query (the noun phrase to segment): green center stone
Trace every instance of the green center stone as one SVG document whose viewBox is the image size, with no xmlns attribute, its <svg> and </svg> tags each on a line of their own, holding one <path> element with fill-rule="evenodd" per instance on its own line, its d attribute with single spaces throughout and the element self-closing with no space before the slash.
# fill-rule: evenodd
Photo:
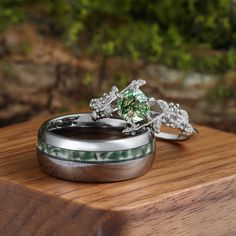
<svg viewBox="0 0 236 236">
<path fill-rule="evenodd" d="M 118 101 L 118 107 L 119 111 L 118 112 L 119 116 L 126 120 L 130 119 L 134 122 L 138 122 L 144 119 L 146 117 L 145 116 L 149 110 L 149 107 L 147 103 L 147 99 L 148 99 L 141 90 L 137 90 L 135 91 L 131 89 L 130 89 L 123 92 L 121 97 Z"/>
</svg>

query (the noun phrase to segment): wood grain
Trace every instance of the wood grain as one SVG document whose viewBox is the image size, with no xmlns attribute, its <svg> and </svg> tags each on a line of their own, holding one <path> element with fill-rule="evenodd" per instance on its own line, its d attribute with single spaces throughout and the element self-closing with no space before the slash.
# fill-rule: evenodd
<svg viewBox="0 0 236 236">
<path fill-rule="evenodd" d="M 158 141 L 157 146 L 156 158 L 151 171 L 143 177 L 132 180 L 115 183 L 99 184 L 91 184 L 68 182 L 45 175 L 40 169 L 36 158 L 35 147 L 37 129 L 44 119 L 40 118 L 29 122 L 0 129 L 0 235 L 87 235 L 126 235 L 130 236 L 155 235 L 205 235 L 209 236 L 228 235 L 236 235 L 236 135 L 231 134 L 199 126 L 200 134 L 186 142 L 170 143 Z"/>
</svg>

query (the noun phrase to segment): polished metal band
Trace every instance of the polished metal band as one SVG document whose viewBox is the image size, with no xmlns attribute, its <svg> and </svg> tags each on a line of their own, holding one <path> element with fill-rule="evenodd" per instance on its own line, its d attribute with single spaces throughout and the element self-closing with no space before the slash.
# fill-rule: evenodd
<svg viewBox="0 0 236 236">
<path fill-rule="evenodd" d="M 134 136 L 130 135 L 123 135 L 123 137 L 110 139 L 85 139 L 71 138 L 57 133 L 57 131 L 67 128 L 80 128 L 84 129 L 88 128 L 97 129 L 101 129 L 105 132 L 109 130 L 119 131 L 125 128 L 126 122 L 120 119 L 112 119 L 106 118 L 95 121 L 92 118 L 90 113 L 75 114 L 57 117 L 47 121 L 40 127 L 38 134 L 37 150 L 39 162 L 45 172 L 51 175 L 68 180 L 91 182 L 109 182 L 134 178 L 143 174 L 151 167 L 155 151 L 155 138 L 152 132 L 147 129 Z"/>
<path fill-rule="evenodd" d="M 38 152 L 38 159 L 41 166 L 44 171 L 48 174 L 58 178 L 72 181 L 85 182 L 112 182 L 126 180 L 138 177 L 143 175 L 151 169 L 154 158 L 154 151 L 141 158 L 121 162 L 88 163 L 68 161 L 61 160 L 53 158 L 39 151 Z"/>
<path fill-rule="evenodd" d="M 180 132 L 179 134 L 165 132 L 159 131 L 161 132 L 157 133 L 154 134 L 156 138 L 162 139 L 168 141 L 183 141 L 188 139 L 190 137 L 186 135 L 185 135 Z"/>
<path fill-rule="evenodd" d="M 116 151 L 126 149 L 130 149 L 138 147 L 149 143 L 153 138 L 150 132 L 147 131 L 147 130 L 140 133 L 135 136 L 129 135 L 124 136 L 125 138 L 114 140 L 108 140 L 104 139 L 98 140 L 86 140 L 72 139 L 57 135 L 51 131 L 55 130 L 70 127 L 88 127 L 101 128 L 124 129 L 127 125 L 126 121 L 119 119 L 114 119 L 106 118 L 95 121 L 91 117 L 90 113 L 83 113 L 77 114 L 63 116 L 55 118 L 45 122 L 40 128 L 38 136 L 39 140 L 44 140 L 44 143 L 54 146 L 71 150 L 90 151 Z"/>
</svg>

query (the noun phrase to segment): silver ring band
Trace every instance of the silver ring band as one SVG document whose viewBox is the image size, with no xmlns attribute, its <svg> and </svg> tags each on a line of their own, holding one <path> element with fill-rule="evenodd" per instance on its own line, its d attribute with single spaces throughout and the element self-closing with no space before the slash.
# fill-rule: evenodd
<svg viewBox="0 0 236 236">
<path fill-rule="evenodd" d="M 92 120 L 91 113 L 81 113 L 54 118 L 43 123 L 39 130 L 38 135 L 37 150 L 39 162 L 45 172 L 51 175 L 64 179 L 76 181 L 91 182 L 109 182 L 123 180 L 137 177 L 143 174 L 151 167 L 155 152 L 155 138 L 152 132 L 148 130 L 144 130 L 135 136 L 121 134 L 120 131 L 126 127 L 126 122 L 120 119 L 111 119 L 107 118 L 96 121 Z M 91 136 L 94 131 L 109 133 L 110 131 L 119 133 L 119 136 L 111 139 L 97 138 L 72 138 L 63 134 L 64 131 L 70 129 L 74 132 L 78 128 L 82 131 L 83 130 L 92 129 Z"/>
<path fill-rule="evenodd" d="M 115 151 L 135 148 L 147 144 L 151 141 L 151 137 L 150 132 L 146 131 L 136 135 L 137 136 L 125 135 L 123 139 L 109 140 L 104 139 L 98 140 L 80 140 L 76 139 L 66 138 L 60 135 L 57 135 L 51 131 L 71 127 L 84 127 L 103 128 L 107 129 L 110 128 L 114 129 L 116 128 L 121 130 L 125 128 L 127 124 L 124 120 L 118 119 L 112 119 L 106 118 L 95 121 L 91 117 L 90 113 L 83 113 L 79 114 L 76 114 L 57 117 L 45 122 L 40 128 L 39 133 L 39 139 L 43 139 L 46 144 L 54 146 L 61 148 L 73 150 L 88 151 Z"/>
<path fill-rule="evenodd" d="M 190 137 L 181 133 L 177 134 L 164 132 L 160 132 L 158 133 L 154 133 L 155 137 L 161 139 L 169 141 L 183 141 L 188 139 Z"/>
<path fill-rule="evenodd" d="M 58 178 L 72 181 L 83 182 L 112 182 L 126 180 L 138 177 L 143 175 L 151 169 L 153 163 L 154 157 L 154 152 L 149 154 L 142 158 L 135 159 L 128 161 L 124 162 L 104 163 L 81 163 L 56 159 L 48 156 L 38 151 L 38 159 L 43 171 L 50 175 Z"/>
</svg>

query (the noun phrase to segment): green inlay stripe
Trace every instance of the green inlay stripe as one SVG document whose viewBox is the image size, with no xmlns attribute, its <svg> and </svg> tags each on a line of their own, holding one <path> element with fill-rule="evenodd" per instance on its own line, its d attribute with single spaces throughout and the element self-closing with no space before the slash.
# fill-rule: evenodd
<svg viewBox="0 0 236 236">
<path fill-rule="evenodd" d="M 52 157 L 65 160 L 72 161 L 84 161 L 88 162 L 89 161 L 93 162 L 116 161 L 122 161 L 141 157 L 145 155 L 153 152 L 155 148 L 155 141 L 152 141 L 145 145 L 136 148 L 125 150 L 117 151 L 95 152 L 72 150 L 57 147 L 47 144 L 46 144 L 39 140 L 37 144 L 39 150 L 44 153 L 49 155 Z"/>
</svg>

